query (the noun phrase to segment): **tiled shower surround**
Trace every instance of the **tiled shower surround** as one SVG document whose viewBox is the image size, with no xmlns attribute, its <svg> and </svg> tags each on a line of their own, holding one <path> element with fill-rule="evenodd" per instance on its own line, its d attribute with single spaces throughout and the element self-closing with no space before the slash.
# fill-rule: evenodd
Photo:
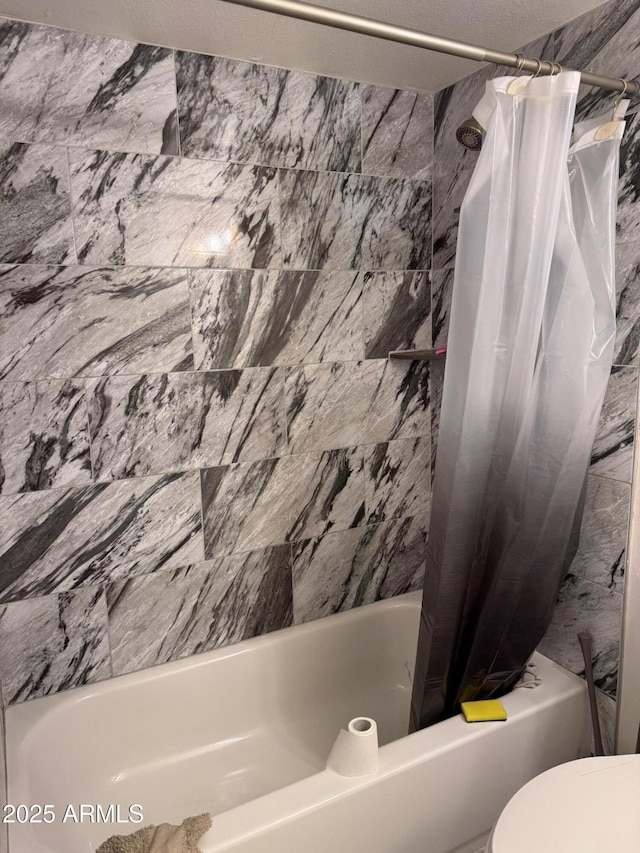
<svg viewBox="0 0 640 853">
<path fill-rule="evenodd" d="M 164 662 L 421 586 L 430 499 L 429 371 L 427 365 L 387 362 L 390 349 L 431 345 L 431 187 L 433 152 L 433 97 L 4 20 L 0 27 L 0 673 L 6 703 L 10 704 Z"/>
<path fill-rule="evenodd" d="M 455 129 L 481 97 L 486 80 L 505 69 L 481 70 L 435 97 L 435 159 L 431 96 L 6 21 L 0 27 L 0 293 L 3 336 L 0 345 L 0 674 L 9 704 L 144 667 L 420 587 L 430 500 L 428 469 L 435 449 L 443 366 L 387 362 L 389 350 L 446 343 L 458 212 L 476 157 L 455 142 Z M 594 451 L 581 545 L 542 651 L 578 672 L 583 668 L 574 634 L 583 628 L 593 632 L 602 710 L 610 724 L 614 708 L 631 474 L 640 317 L 640 239 L 636 239 L 640 116 L 631 118 L 623 144 L 618 239 L 618 337 L 614 369 Z M 637 73 L 640 0 L 622 0 L 596 10 L 526 47 L 527 54 L 630 79 Z M 614 95 L 584 89 L 579 115 L 602 113 Z"/>
</svg>

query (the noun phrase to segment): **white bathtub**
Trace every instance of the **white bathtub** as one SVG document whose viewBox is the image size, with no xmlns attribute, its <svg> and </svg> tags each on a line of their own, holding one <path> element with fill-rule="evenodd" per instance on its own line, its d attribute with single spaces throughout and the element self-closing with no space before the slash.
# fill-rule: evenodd
<svg viewBox="0 0 640 853">
<path fill-rule="evenodd" d="M 7 714 L 9 803 L 53 805 L 54 823 L 10 825 L 10 853 L 89 853 L 110 834 L 130 832 L 151 822 L 180 822 L 184 817 L 208 810 L 215 815 L 213 826 L 201 842 L 203 852 L 242 851 L 246 853 L 445 853 L 476 850 L 510 797 L 529 779 L 552 766 L 585 754 L 588 747 L 588 712 L 584 682 L 543 657 L 535 656 L 544 682 L 536 690 L 518 689 L 504 699 L 509 721 L 470 725 L 458 717 L 405 737 L 420 606 L 420 594 L 410 594 L 209 653 L 10 708 Z M 376 719 L 381 743 L 379 771 L 370 777 L 344 778 L 323 767 L 338 730 L 358 714 Z M 132 803 L 143 806 L 144 824 L 79 823 L 61 820 L 67 806 L 120 804 L 123 819 Z"/>
</svg>

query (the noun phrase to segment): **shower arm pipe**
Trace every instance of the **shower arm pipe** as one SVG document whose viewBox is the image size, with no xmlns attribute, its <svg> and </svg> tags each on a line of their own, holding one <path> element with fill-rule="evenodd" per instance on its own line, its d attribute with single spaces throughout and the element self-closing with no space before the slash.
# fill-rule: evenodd
<svg viewBox="0 0 640 853">
<path fill-rule="evenodd" d="M 527 59 L 518 54 L 506 53 L 418 31 L 296 0 L 224 0 L 224 2 L 256 9 L 383 39 L 482 62 L 488 62 L 546 75 L 558 73 L 559 65 L 545 60 Z M 581 83 L 631 95 L 638 93 L 638 83 L 617 78 L 610 78 L 582 71 Z M 561 70 L 574 70 L 562 67 Z"/>
</svg>

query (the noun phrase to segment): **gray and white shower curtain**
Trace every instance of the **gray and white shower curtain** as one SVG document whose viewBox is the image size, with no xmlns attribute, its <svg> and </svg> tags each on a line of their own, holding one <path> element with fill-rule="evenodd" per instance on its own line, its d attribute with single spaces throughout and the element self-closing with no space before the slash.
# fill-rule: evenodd
<svg viewBox="0 0 640 853">
<path fill-rule="evenodd" d="M 457 713 L 461 701 L 499 696 L 513 686 L 550 622 L 558 591 L 577 547 L 588 463 L 612 362 L 615 332 L 614 248 L 618 159 L 627 101 L 600 118 L 573 126 L 580 73 L 567 71 L 550 78 L 501 78 L 491 81 L 474 114 L 486 131 L 483 147 L 461 209 L 447 357 L 439 430 L 421 621 L 412 702 L 412 730 Z"/>
</svg>

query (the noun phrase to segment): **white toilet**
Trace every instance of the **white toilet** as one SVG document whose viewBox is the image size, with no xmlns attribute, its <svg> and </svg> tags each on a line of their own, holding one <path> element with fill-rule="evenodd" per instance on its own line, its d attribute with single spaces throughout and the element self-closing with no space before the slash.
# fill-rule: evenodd
<svg viewBox="0 0 640 853">
<path fill-rule="evenodd" d="M 556 767 L 536 777 L 515 794 L 500 815 L 487 846 L 487 853 L 576 853 L 638 853 L 640 849 L 640 755 L 620 755 L 576 760 Z"/>
</svg>

